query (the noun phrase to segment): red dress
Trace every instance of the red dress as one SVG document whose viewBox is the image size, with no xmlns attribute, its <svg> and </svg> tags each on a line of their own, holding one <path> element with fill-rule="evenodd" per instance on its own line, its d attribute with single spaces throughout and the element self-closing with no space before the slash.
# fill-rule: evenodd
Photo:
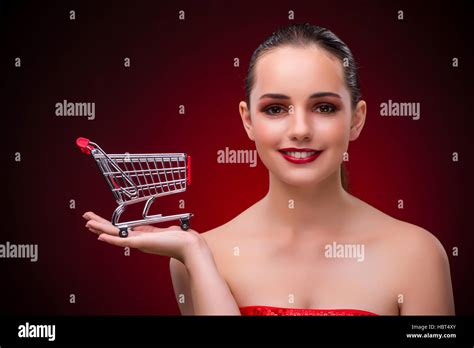
<svg viewBox="0 0 474 348">
<path fill-rule="evenodd" d="M 368 311 L 353 309 L 312 309 L 292 308 L 288 308 L 268 306 L 244 306 L 239 308 L 242 316 L 377 316 L 377 314 Z"/>
</svg>

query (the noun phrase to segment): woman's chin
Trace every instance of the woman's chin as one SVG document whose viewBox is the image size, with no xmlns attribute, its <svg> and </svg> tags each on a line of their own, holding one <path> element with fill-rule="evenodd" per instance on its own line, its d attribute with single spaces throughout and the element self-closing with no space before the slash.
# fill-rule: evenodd
<svg viewBox="0 0 474 348">
<path fill-rule="evenodd" d="M 292 175 L 286 175 L 282 177 L 279 179 L 288 185 L 296 187 L 311 187 L 316 185 L 322 181 L 320 176 L 315 176 L 314 173 L 311 176 L 307 175 L 295 175 L 295 173 L 290 174 Z"/>
</svg>

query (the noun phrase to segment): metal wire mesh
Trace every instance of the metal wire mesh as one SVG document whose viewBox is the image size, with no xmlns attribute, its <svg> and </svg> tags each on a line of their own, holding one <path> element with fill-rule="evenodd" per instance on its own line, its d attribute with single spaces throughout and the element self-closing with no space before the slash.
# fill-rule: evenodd
<svg viewBox="0 0 474 348">
<path fill-rule="evenodd" d="M 140 200 L 155 196 L 163 195 L 185 191 L 187 180 L 186 155 L 181 153 L 167 154 L 109 154 L 108 158 L 102 153 L 93 151 L 93 155 L 118 204 L 136 200 Z M 116 167 L 120 168 L 121 172 Z"/>
</svg>

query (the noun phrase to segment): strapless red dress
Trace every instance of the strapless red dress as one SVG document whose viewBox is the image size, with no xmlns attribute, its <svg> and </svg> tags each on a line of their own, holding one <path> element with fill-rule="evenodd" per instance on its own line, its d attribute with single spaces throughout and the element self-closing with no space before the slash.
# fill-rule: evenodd
<svg viewBox="0 0 474 348">
<path fill-rule="evenodd" d="M 353 309 L 312 309 L 292 308 L 288 308 L 268 306 L 244 306 L 239 308 L 242 316 L 377 316 L 377 314 L 368 311 Z"/>
</svg>

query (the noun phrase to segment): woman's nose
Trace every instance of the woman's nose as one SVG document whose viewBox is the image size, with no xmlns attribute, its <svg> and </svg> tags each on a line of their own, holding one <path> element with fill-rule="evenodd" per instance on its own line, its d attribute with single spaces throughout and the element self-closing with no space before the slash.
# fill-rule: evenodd
<svg viewBox="0 0 474 348">
<path fill-rule="evenodd" d="M 311 140 L 313 131 L 310 117 L 303 112 L 295 112 L 290 115 L 290 122 L 289 135 L 292 140 Z"/>
</svg>

